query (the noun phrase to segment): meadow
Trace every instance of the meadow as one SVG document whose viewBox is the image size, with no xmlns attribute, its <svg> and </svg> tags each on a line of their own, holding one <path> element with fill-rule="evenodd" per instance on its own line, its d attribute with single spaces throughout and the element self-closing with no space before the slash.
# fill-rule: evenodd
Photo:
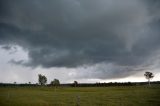
<svg viewBox="0 0 160 106">
<path fill-rule="evenodd" d="M 55 89 L 54 87 L 0 87 L 0 106 L 160 106 L 160 85 L 152 85 L 151 87 L 145 86 L 125 86 L 105 87 L 59 87 Z"/>
</svg>

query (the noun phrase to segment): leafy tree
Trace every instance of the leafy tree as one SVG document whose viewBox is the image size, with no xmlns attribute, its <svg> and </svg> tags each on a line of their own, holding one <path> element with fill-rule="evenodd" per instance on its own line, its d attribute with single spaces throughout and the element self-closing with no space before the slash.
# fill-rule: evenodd
<svg viewBox="0 0 160 106">
<path fill-rule="evenodd" d="M 55 86 L 56 87 L 60 85 L 60 81 L 57 79 L 53 79 L 55 80 L 51 81 L 51 85 Z"/>
<path fill-rule="evenodd" d="M 152 72 L 145 72 L 144 76 L 145 76 L 146 79 L 148 79 L 149 87 L 150 85 L 150 78 L 151 80 L 154 76 Z"/>
<path fill-rule="evenodd" d="M 46 76 L 39 74 L 38 75 L 38 80 L 40 85 L 45 85 L 47 83 L 47 79 Z"/>
<path fill-rule="evenodd" d="M 73 85 L 74 83 L 74 87 L 77 87 L 78 83 L 77 81 L 74 81 Z"/>
</svg>

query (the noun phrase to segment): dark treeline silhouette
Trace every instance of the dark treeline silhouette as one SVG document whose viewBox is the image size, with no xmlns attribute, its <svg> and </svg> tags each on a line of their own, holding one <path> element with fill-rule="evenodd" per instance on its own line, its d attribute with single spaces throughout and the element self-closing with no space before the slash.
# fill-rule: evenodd
<svg viewBox="0 0 160 106">
<path fill-rule="evenodd" d="M 70 87 L 102 87 L 117 86 L 133 86 L 142 85 L 146 85 L 149 83 L 147 82 L 110 82 L 108 83 L 79 83 L 75 86 L 75 84 L 74 83 L 62 84 L 61 85 L 61 86 L 65 86 L 68 87 L 66 86 Z M 150 82 L 153 84 L 160 84 L 160 81 L 153 81 L 155 82 Z"/>
<path fill-rule="evenodd" d="M 9 83 L 0 83 L 0 87 L 4 87 L 3 86 L 5 87 L 10 86 L 14 86 L 12 87 L 17 86 L 23 87 L 26 86 L 41 86 L 37 84 L 26 84 L 28 83 L 21 84 Z"/>
<path fill-rule="evenodd" d="M 117 86 L 133 86 L 142 85 L 146 85 L 149 83 L 147 82 L 111 82 L 107 83 L 77 83 L 76 86 L 75 85 L 75 83 L 71 83 L 61 84 L 58 86 L 64 87 L 102 87 Z M 6 87 L 10 86 L 13 87 L 11 86 L 16 87 L 16 86 L 23 87 L 34 87 L 43 86 L 39 84 L 34 84 L 28 83 L 30 84 L 26 83 L 24 84 L 10 83 L 0 83 L 0 87 Z M 152 82 L 150 83 L 152 84 L 160 84 L 160 81 L 154 81 Z M 50 84 L 46 84 L 45 86 L 51 87 L 54 85 Z"/>
</svg>

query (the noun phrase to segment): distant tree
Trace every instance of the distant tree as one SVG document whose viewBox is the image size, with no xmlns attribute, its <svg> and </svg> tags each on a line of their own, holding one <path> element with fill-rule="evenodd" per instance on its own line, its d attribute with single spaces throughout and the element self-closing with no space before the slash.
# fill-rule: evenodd
<svg viewBox="0 0 160 106">
<path fill-rule="evenodd" d="M 16 82 L 13 83 L 16 84 Z"/>
<path fill-rule="evenodd" d="M 56 87 L 60 85 L 60 81 L 57 79 L 53 79 L 55 80 L 51 81 L 51 85 L 55 86 Z"/>
<path fill-rule="evenodd" d="M 28 83 L 31 84 L 31 82 Z"/>
<path fill-rule="evenodd" d="M 39 74 L 38 75 L 38 80 L 40 85 L 45 85 L 47 82 L 47 77 L 43 75 Z"/>
<path fill-rule="evenodd" d="M 74 81 L 73 85 L 74 83 L 74 87 L 77 87 L 78 86 L 78 82 L 76 81 Z"/>
<path fill-rule="evenodd" d="M 152 72 L 145 72 L 144 76 L 146 77 L 144 78 L 148 79 L 148 81 L 149 87 L 150 85 L 150 78 L 151 80 L 154 76 Z"/>
</svg>

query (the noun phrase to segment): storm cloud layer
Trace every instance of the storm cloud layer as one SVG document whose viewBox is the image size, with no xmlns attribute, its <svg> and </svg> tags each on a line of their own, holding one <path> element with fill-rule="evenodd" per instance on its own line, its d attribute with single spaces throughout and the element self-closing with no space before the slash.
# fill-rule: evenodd
<svg viewBox="0 0 160 106">
<path fill-rule="evenodd" d="M 20 61 L 11 60 L 15 63 L 33 67 L 42 66 L 46 68 L 57 67 L 66 67 L 70 68 L 81 67 L 89 67 L 89 69 L 93 68 L 93 70 L 87 77 L 106 78 L 106 74 L 111 77 L 122 77 L 144 70 L 150 69 L 154 64 L 154 59 L 158 56 L 160 48 L 160 2 L 157 0 L 137 0 L 45 0 L 34 0 L 30 1 L 26 0 L 0 0 L 0 45 L 6 45 L 2 48 L 8 49 L 13 45 L 21 46 L 28 53 L 29 61 L 20 60 Z"/>
</svg>

